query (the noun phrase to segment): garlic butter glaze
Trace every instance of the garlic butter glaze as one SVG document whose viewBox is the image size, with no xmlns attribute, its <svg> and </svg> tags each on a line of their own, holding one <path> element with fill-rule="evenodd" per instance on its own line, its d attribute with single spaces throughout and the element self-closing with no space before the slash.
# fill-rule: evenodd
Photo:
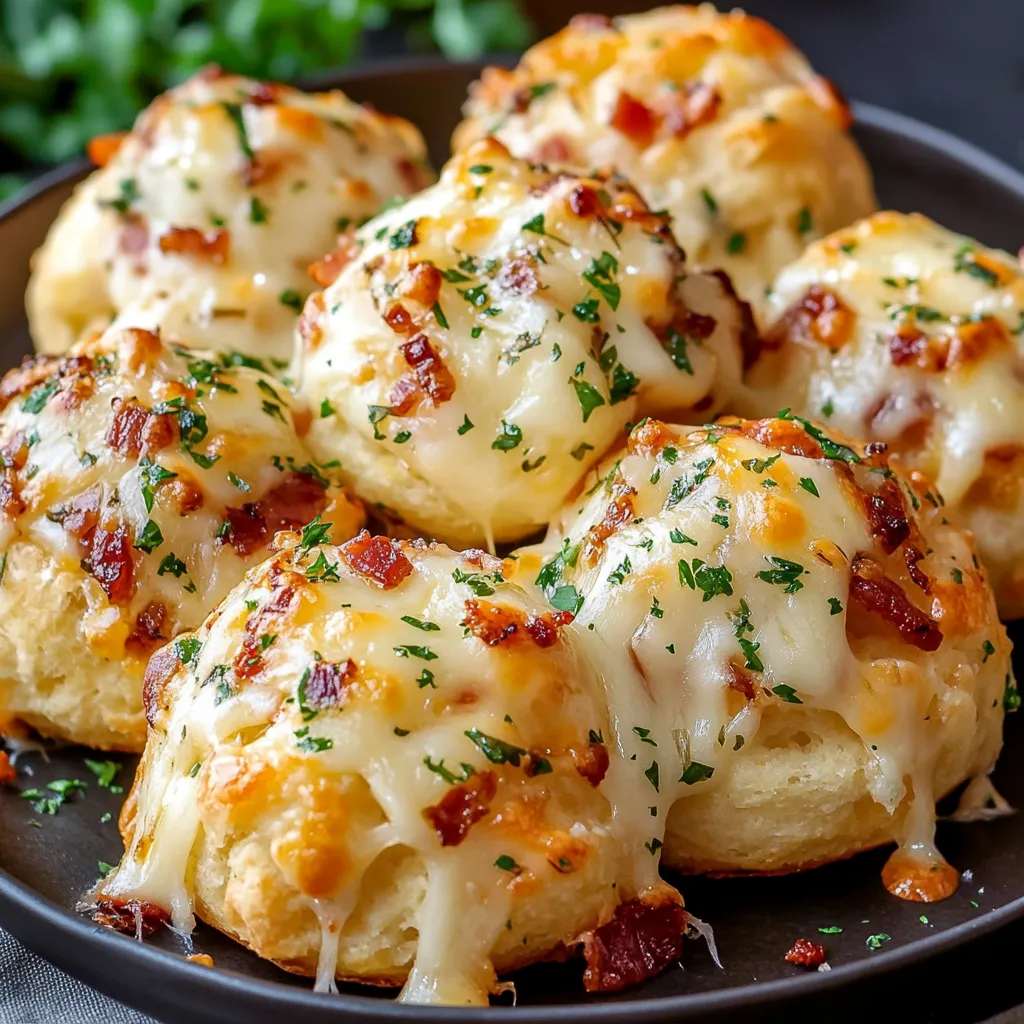
<svg viewBox="0 0 1024 1024">
<path fill-rule="evenodd" d="M 403 987 L 401 1000 L 420 1003 L 485 1004 L 499 971 L 585 947 L 587 988 L 611 991 L 677 961 L 687 920 L 678 892 L 658 880 L 656 844 L 625 828 L 631 813 L 618 801 L 659 801 L 637 766 L 620 763 L 609 729 L 603 691 L 558 614 L 504 580 L 501 561 L 483 554 L 362 534 L 340 547 L 325 542 L 331 524 L 317 521 L 298 534 L 279 534 L 280 551 L 250 573 L 196 631 L 156 653 L 146 674 L 150 739 L 121 822 L 127 854 L 99 889 L 99 918 L 132 931 L 165 921 L 186 934 L 194 913 L 290 971 L 317 977 L 317 989 L 332 989 L 335 977 Z"/>
<path fill-rule="evenodd" d="M 909 464 L 933 478 L 947 503 L 946 513 L 974 531 L 1004 619 L 1024 614 L 1024 537 L 1018 526 L 1024 506 L 1024 274 L 1017 258 L 954 233 L 919 215 L 883 212 L 816 243 L 779 275 L 769 298 L 765 349 L 749 375 L 751 390 L 742 403 L 762 415 L 788 405 L 855 435 L 884 441 Z"/>
<path fill-rule="evenodd" d="M 646 421 L 632 432 L 627 449 L 608 461 L 556 523 L 544 549 L 519 552 L 517 578 L 535 581 L 557 608 L 577 612 L 573 626 L 604 679 L 619 755 L 651 770 L 671 811 L 664 841 L 666 863 L 708 872 L 797 870 L 897 838 L 904 872 L 911 898 L 937 899 L 937 887 L 916 877 L 949 881 L 949 870 L 933 847 L 934 799 L 963 779 L 990 769 L 1000 748 L 1003 707 L 1017 705 L 1006 636 L 968 535 L 945 522 L 940 500 L 924 478 L 891 466 L 879 446 L 866 448 L 804 420 L 729 421 L 697 429 Z M 634 801 L 632 829 L 656 832 L 657 823 Z"/>
<path fill-rule="evenodd" d="M 332 470 L 314 465 L 299 439 L 290 394 L 274 378 L 249 367 L 237 356 L 178 350 L 150 331 L 112 329 L 95 341 L 79 344 L 63 357 L 39 356 L 10 371 L 0 384 L 0 717 L 23 719 L 44 734 L 100 748 L 141 750 L 145 739 L 141 679 L 150 653 L 180 632 L 194 627 L 264 554 L 275 529 L 301 526 L 320 512 L 332 514 L 339 536 L 355 534 L 363 522 L 362 509 L 329 479 Z"/>
<path fill-rule="evenodd" d="M 844 100 L 782 33 L 763 21 L 738 10 L 720 13 L 711 4 L 666 7 L 613 20 L 595 15 L 578 15 L 566 28 L 528 50 L 515 69 L 487 68 L 471 92 L 453 142 L 458 148 L 488 132 L 501 140 L 515 155 L 557 167 L 592 168 L 616 166 L 654 208 L 671 214 L 675 236 L 693 264 L 726 269 L 742 296 L 755 304 L 780 267 L 798 256 L 807 241 L 870 213 L 875 207 L 869 167 L 847 131 L 852 117 Z"/>
<path fill-rule="evenodd" d="M 486 139 L 451 159 L 437 185 L 368 222 L 316 268 L 327 288 L 309 299 L 299 325 L 301 346 L 293 377 L 315 415 L 309 440 L 320 459 L 340 459 L 360 494 L 392 511 L 422 532 L 459 546 L 519 540 L 545 524 L 589 467 L 643 413 L 719 408 L 738 381 L 742 343 L 752 344 L 753 322 L 723 277 L 688 273 L 665 216 L 652 213 L 624 179 L 557 175 L 512 158 L 500 144 Z"/>
<path fill-rule="evenodd" d="M 173 295 L 182 323 L 178 339 L 194 347 L 239 350 L 267 359 L 288 360 L 296 315 L 313 285 L 305 268 L 331 246 L 337 232 L 372 215 L 393 195 L 408 195 L 431 181 L 422 136 L 409 122 L 359 106 L 339 91 L 314 95 L 209 69 L 156 99 L 139 117 L 130 135 L 95 139 L 89 153 L 102 167 L 77 188 L 36 256 L 26 303 L 36 347 L 47 353 L 64 352 L 88 327 L 105 326 L 113 314 L 147 295 Z"/>
</svg>

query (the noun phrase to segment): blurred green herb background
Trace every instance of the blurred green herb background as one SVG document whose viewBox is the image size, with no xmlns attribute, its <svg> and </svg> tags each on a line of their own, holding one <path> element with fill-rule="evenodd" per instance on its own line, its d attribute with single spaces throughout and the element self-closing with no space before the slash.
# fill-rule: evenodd
<svg viewBox="0 0 1024 1024">
<path fill-rule="evenodd" d="M 14 191 L 34 172 L 82 153 L 86 141 L 94 135 L 129 127 L 137 113 L 152 97 L 211 61 L 239 73 L 287 81 L 373 55 L 438 50 L 451 57 L 473 57 L 489 50 L 518 50 L 528 42 L 530 28 L 514 0 L 37 0 L 0 0 L 0 201 Z"/>
</svg>

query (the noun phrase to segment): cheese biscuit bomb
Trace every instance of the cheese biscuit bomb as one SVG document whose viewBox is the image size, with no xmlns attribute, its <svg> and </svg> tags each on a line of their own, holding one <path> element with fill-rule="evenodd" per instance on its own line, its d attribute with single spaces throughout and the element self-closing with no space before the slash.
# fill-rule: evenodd
<svg viewBox="0 0 1024 1024">
<path fill-rule="evenodd" d="M 639 768 L 622 761 L 605 743 L 609 733 L 603 692 L 560 616 L 504 580 L 501 561 L 483 554 L 363 534 L 339 547 L 326 542 L 327 525 L 311 524 L 247 577 L 197 630 L 156 653 L 147 672 L 146 699 L 151 730 L 145 754 L 121 820 L 127 853 L 98 893 L 98 919 L 130 931 L 167 921 L 187 934 L 194 910 L 201 918 L 287 970 L 316 978 L 318 989 L 332 989 L 335 978 L 398 986 L 405 1002 L 486 1003 L 488 993 L 502 991 L 495 974 L 533 961 L 565 957 L 582 941 L 588 963 L 584 981 L 590 990 L 611 990 L 640 980 L 678 960 L 687 919 L 678 893 L 658 879 L 657 859 L 645 846 L 654 824 L 635 834 L 623 831 L 620 801 L 658 802 Z"/>
<path fill-rule="evenodd" d="M 296 316 L 313 285 L 306 267 L 334 244 L 337 232 L 374 214 L 391 196 L 412 194 L 431 180 L 422 137 L 409 122 L 359 106 L 340 92 L 307 94 L 285 86 L 228 75 L 210 68 L 158 98 L 139 117 L 130 135 L 95 139 L 89 153 L 101 167 L 76 189 L 35 258 L 26 303 L 37 349 L 61 354 L 89 328 L 105 327 L 116 313 L 147 295 L 172 302 L 179 340 L 195 347 L 242 351 L 265 359 L 289 360 Z"/>
<path fill-rule="evenodd" d="M 275 530 L 297 528 L 320 514 L 334 522 L 338 536 L 353 535 L 363 523 L 362 510 L 311 461 L 298 438 L 290 396 L 274 379 L 238 363 L 240 358 L 171 349 L 151 332 L 112 329 L 95 341 L 76 345 L 65 357 L 38 356 L 8 373 L 0 384 L 0 719 L 20 719 L 45 735 L 104 749 L 142 750 L 146 733 L 142 696 L 143 675 L 150 653 L 180 632 L 198 626 L 210 609 L 263 557 Z"/>
<path fill-rule="evenodd" d="M 514 70 L 488 68 L 472 90 L 452 143 L 458 148 L 485 134 L 495 134 L 515 155 L 547 164 L 585 169 L 614 166 L 633 182 L 652 208 L 669 212 L 677 240 L 693 263 L 727 270 L 742 297 L 756 303 L 778 270 L 800 253 L 807 241 L 870 213 L 875 207 L 870 171 L 848 131 L 851 118 L 846 103 L 781 33 L 763 21 L 739 11 L 721 13 L 707 5 L 666 7 L 613 20 L 593 15 L 578 15 L 565 29 L 528 50 Z"/>
<path fill-rule="evenodd" d="M 628 446 L 552 529 L 565 539 L 544 562 L 536 552 L 521 551 L 518 574 L 535 581 L 557 608 L 578 612 L 574 627 L 589 643 L 588 657 L 603 671 L 619 755 L 657 764 L 661 786 L 675 801 L 668 818 L 663 857 L 669 866 L 704 872 L 787 872 L 825 863 L 894 840 L 900 844 L 882 875 L 891 893 L 925 902 L 950 894 L 959 878 L 934 847 L 935 800 L 962 781 L 990 770 L 1000 749 L 1004 708 L 1018 705 L 1006 636 L 968 534 L 948 523 L 928 481 L 888 463 L 883 446 L 854 443 L 806 420 L 771 419 L 688 428 L 647 421 L 631 433 Z"/>
<path fill-rule="evenodd" d="M 885 442 L 907 464 L 932 478 L 946 503 L 945 514 L 973 531 L 1003 618 L 1024 616 L 1024 533 L 1019 527 L 1024 504 L 1024 274 L 1016 258 L 949 231 L 922 216 L 884 212 L 816 243 L 780 274 L 771 293 L 765 349 L 750 373 L 743 404 L 764 415 L 788 406 L 856 435 Z"/>
<path fill-rule="evenodd" d="M 593 462 L 622 436 L 625 424 L 653 411 L 718 408 L 739 381 L 742 344 L 754 345 L 751 315 L 720 276 L 689 274 L 664 217 L 652 213 L 624 179 L 555 175 L 512 158 L 500 144 L 486 139 L 450 160 L 437 185 L 369 222 L 317 269 L 334 281 L 309 299 L 299 325 L 302 347 L 293 375 L 315 415 L 308 440 L 320 460 L 340 460 L 360 495 L 391 510 L 419 531 L 460 547 L 521 539 L 544 525 Z"/>
</svg>

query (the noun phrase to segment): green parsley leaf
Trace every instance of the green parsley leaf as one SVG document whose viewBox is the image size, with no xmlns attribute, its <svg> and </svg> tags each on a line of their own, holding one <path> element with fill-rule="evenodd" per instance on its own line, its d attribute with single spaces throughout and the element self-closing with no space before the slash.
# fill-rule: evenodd
<svg viewBox="0 0 1024 1024">
<path fill-rule="evenodd" d="M 521 444 L 523 437 L 521 428 L 515 424 L 502 419 L 501 424 L 501 431 L 491 445 L 492 449 L 506 452 L 514 449 Z"/>
</svg>

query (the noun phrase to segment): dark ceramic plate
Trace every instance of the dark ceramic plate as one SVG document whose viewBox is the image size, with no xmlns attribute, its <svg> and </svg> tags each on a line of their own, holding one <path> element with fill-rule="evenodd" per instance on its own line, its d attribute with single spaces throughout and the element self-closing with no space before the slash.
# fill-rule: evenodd
<svg viewBox="0 0 1024 1024">
<path fill-rule="evenodd" d="M 867 992 L 885 1000 L 940 993 L 953 968 L 974 962 L 964 946 L 1024 915 L 1024 814 L 971 825 L 941 824 L 938 843 L 953 864 L 974 874 L 951 900 L 929 907 L 888 897 L 878 878 L 885 850 L 795 877 L 753 880 L 678 879 L 690 908 L 715 927 L 724 969 L 717 969 L 701 943 L 688 943 L 682 966 L 620 995 L 598 999 L 584 997 L 579 963 L 533 967 L 517 974 L 518 1006 L 473 1010 L 400 1006 L 365 989 L 347 988 L 340 997 L 313 994 L 308 982 L 290 977 L 203 925 L 195 932 L 195 949 L 213 955 L 217 970 L 201 969 L 172 954 L 181 950 L 169 932 L 145 945 L 97 928 L 72 909 L 98 876 L 98 862 L 116 862 L 122 849 L 115 826 L 120 796 L 100 787 L 83 762 L 88 750 L 62 750 L 45 763 L 35 754 L 22 761 L 22 789 L 61 777 L 88 780 L 87 796 L 75 798 L 54 817 L 39 816 L 14 787 L 0 791 L 0 924 L 62 968 L 104 991 L 167 1021 L 216 1022 L 461 1021 L 665 1021 L 761 1013 L 776 1018 L 782 1001 L 800 1000 L 792 1012 L 802 1019 L 823 999 L 830 1016 L 847 1018 Z M 882 204 L 922 212 L 990 244 L 1013 250 L 1024 240 L 1024 178 L 983 153 L 943 133 L 875 107 L 856 106 L 857 136 L 873 167 Z M 406 63 L 400 68 L 346 76 L 342 83 L 353 96 L 412 119 L 426 132 L 437 165 L 443 161 L 467 83 L 478 70 L 471 66 Z M 63 170 L 0 214 L 0 364 L 12 366 L 29 347 L 22 306 L 29 257 L 82 168 Z M 1008 724 L 1006 750 L 995 777 L 998 788 L 1017 806 L 1024 806 L 1024 718 L 1023 714 Z M 832 972 L 806 974 L 782 961 L 787 948 L 801 935 L 826 941 Z M 988 986 L 1007 936 L 982 942 Z M 123 758 L 117 782 L 128 785 L 135 761 Z M 975 1019 L 985 986 L 971 984 Z M 1013 980 L 1005 1002 L 1024 998 Z M 875 977 L 896 971 L 892 981 L 878 983 Z M 877 1001 L 872 1016 L 889 1016 Z M 841 928 L 842 932 L 820 935 L 820 928 Z M 911 966 L 938 957 L 925 968 Z"/>
</svg>

